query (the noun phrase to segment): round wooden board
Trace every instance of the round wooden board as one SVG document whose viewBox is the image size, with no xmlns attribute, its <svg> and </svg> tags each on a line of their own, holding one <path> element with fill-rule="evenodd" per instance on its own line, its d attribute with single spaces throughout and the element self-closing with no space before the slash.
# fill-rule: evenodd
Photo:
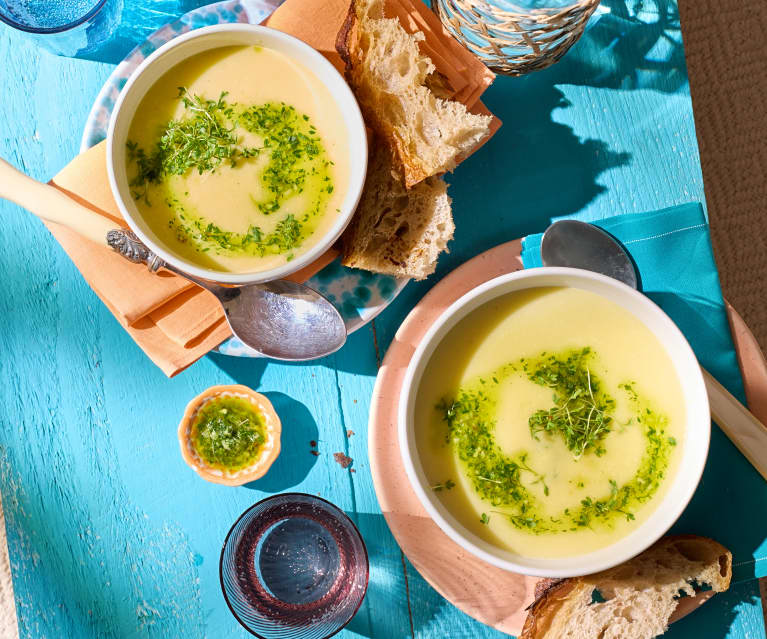
<svg viewBox="0 0 767 639">
<path fill-rule="evenodd" d="M 441 595 L 461 610 L 479 621 L 509 634 L 518 635 L 524 622 L 527 606 L 532 602 L 536 578 L 504 571 L 476 558 L 447 537 L 429 517 L 411 488 L 401 460 L 397 434 L 397 411 L 400 389 L 406 368 L 416 347 L 430 326 L 451 303 L 480 284 L 501 275 L 522 269 L 521 240 L 514 240 L 491 249 L 466 262 L 443 279 L 417 304 L 399 328 L 379 370 L 371 404 L 369 427 L 369 454 L 373 481 L 380 506 L 392 533 L 414 567 Z M 755 339 L 736 312 L 727 305 L 750 408 L 763 422 L 767 421 L 767 363 Z M 709 596 L 683 599 L 673 618 L 678 618 L 701 605 Z"/>
</svg>

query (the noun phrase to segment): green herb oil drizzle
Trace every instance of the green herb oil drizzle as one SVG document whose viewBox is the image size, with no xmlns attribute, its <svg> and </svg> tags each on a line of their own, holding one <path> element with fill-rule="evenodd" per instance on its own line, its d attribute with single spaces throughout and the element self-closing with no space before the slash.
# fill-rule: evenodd
<svg viewBox="0 0 767 639">
<path fill-rule="evenodd" d="M 267 196 L 261 200 L 251 196 L 254 207 L 263 215 L 277 214 L 287 200 L 308 190 L 312 202 L 300 215 L 288 214 L 279 221 L 272 232 L 266 234 L 257 225 L 250 225 L 245 233 L 223 229 L 196 212 L 187 210 L 175 197 L 166 198 L 166 205 L 175 211 L 176 217 L 169 225 L 175 228 L 177 240 L 191 244 L 200 252 L 211 251 L 218 255 L 249 255 L 284 254 L 298 247 L 311 232 L 310 222 L 320 214 L 333 191 L 329 170 L 331 164 L 318 133 L 308 116 L 283 103 L 268 103 L 245 108 L 235 103 L 229 104 L 224 91 L 216 101 L 190 94 L 180 86 L 178 97 L 184 107 L 183 117 L 166 123 L 154 148 L 149 153 L 132 140 L 126 143 L 128 163 L 135 166 L 135 173 L 129 183 L 134 200 L 143 200 L 150 207 L 149 186 L 161 184 L 170 176 L 182 176 L 195 169 L 198 173 L 214 172 L 226 166 L 231 168 L 264 155 L 269 159 L 260 178 Z M 262 141 L 259 147 L 247 147 L 242 143 L 240 129 L 257 135 Z"/>
<path fill-rule="evenodd" d="M 265 440 L 265 426 L 263 417 L 250 401 L 239 397 L 219 396 L 205 403 L 199 410 L 192 424 L 191 441 L 194 448 L 200 457 L 208 466 L 229 471 L 236 471 L 246 467 L 255 461 Z"/>
<path fill-rule="evenodd" d="M 645 448 L 638 468 L 632 479 L 621 485 L 610 479 L 604 495 L 584 497 L 577 506 L 550 517 L 543 516 L 541 500 L 528 487 L 540 482 L 545 497 L 550 494 L 545 478 L 529 466 L 526 451 L 511 457 L 504 453 L 495 440 L 497 388 L 502 380 L 515 373 L 523 374 L 534 383 L 551 388 L 553 392 L 553 407 L 536 411 L 528 420 L 532 438 L 561 436 L 576 460 L 587 454 L 602 455 L 605 451 L 602 442 L 613 424 L 615 401 L 603 389 L 601 381 L 593 372 L 594 352 L 586 348 L 555 354 L 548 354 L 504 366 L 491 376 L 459 390 L 453 398 L 443 400 L 436 406 L 446 425 L 445 442 L 456 451 L 475 492 L 494 509 L 488 512 L 505 517 L 518 529 L 534 533 L 552 533 L 575 530 L 600 524 L 609 526 L 617 518 L 635 519 L 631 509 L 649 500 L 658 489 L 668 465 L 670 453 L 677 441 L 666 435 L 667 418 L 646 405 L 630 383 L 619 385 L 626 394 L 636 415 L 636 425 L 643 429 Z M 481 523 L 489 523 L 489 515 L 482 512 Z M 448 483 L 442 482 L 433 489 L 439 490 Z"/>
</svg>

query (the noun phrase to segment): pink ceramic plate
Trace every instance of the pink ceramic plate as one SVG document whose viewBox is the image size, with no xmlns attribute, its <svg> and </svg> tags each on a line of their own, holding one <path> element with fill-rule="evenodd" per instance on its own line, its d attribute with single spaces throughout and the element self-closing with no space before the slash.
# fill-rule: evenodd
<svg viewBox="0 0 767 639">
<path fill-rule="evenodd" d="M 525 608 L 531 603 L 537 578 L 507 572 L 479 560 L 449 539 L 429 517 L 410 486 L 400 456 L 397 433 L 397 409 L 402 380 L 415 348 L 430 326 L 450 304 L 475 287 L 495 277 L 522 269 L 521 240 L 516 240 L 501 245 L 483 253 L 462 265 L 437 284 L 412 311 L 398 330 L 379 371 L 372 400 L 369 428 L 369 452 L 373 481 L 380 506 L 393 534 L 410 561 L 420 573 L 443 597 L 474 618 L 501 631 L 515 635 L 520 633 L 526 614 Z M 730 320 L 750 408 L 759 419 L 767 422 L 767 363 L 755 339 L 737 313 L 728 305 Z M 703 603 L 709 596 L 682 599 L 674 618 L 683 616 Z"/>
</svg>

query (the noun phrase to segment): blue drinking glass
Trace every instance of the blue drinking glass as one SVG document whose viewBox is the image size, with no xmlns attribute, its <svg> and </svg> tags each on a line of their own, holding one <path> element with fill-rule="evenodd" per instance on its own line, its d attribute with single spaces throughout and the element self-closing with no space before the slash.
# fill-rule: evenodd
<svg viewBox="0 0 767 639">
<path fill-rule="evenodd" d="M 263 639 L 326 639 L 340 630 L 350 621 L 361 605 L 367 589 L 369 572 L 368 557 L 364 543 L 355 525 L 345 513 L 326 500 L 304 493 L 284 493 L 262 500 L 243 513 L 229 532 L 223 546 L 220 564 L 220 580 L 226 602 L 239 623 L 253 634 Z"/>
<path fill-rule="evenodd" d="M 0 0 L 0 20 L 9 26 L 26 34 L 40 45 L 58 55 L 73 56 L 94 50 L 106 41 L 113 32 L 119 21 L 123 0 Z"/>
</svg>

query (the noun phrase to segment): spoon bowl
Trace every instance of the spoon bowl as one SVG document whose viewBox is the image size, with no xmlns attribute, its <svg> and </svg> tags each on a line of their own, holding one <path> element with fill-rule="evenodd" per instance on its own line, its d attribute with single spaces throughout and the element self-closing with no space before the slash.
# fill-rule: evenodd
<svg viewBox="0 0 767 639">
<path fill-rule="evenodd" d="M 262 284 L 227 288 L 219 286 L 205 286 L 217 296 L 223 307 L 232 331 L 241 341 L 265 356 L 283 361 L 306 361 L 329 355 L 343 346 L 347 336 L 344 322 L 338 310 L 322 295 L 305 285 L 285 280 L 279 280 Z"/>
<path fill-rule="evenodd" d="M 600 273 L 621 281 L 634 289 L 638 289 L 638 278 L 631 258 L 619 243 L 611 236 L 599 227 L 577 220 L 562 220 L 554 223 L 545 231 L 541 243 L 541 255 L 544 266 L 561 266 L 582 269 Z"/>
</svg>

